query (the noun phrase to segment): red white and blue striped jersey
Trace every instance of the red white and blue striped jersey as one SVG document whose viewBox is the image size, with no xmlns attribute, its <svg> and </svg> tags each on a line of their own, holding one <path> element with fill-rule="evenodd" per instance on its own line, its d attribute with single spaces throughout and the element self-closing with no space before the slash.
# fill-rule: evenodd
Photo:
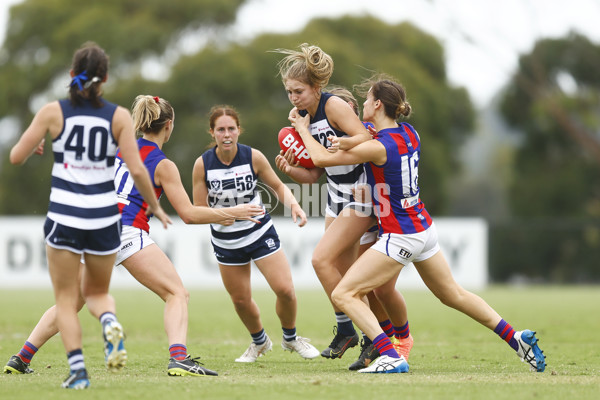
<svg viewBox="0 0 600 400">
<path fill-rule="evenodd" d="M 138 228 L 143 230 L 149 233 L 149 226 L 148 222 L 151 215 L 147 217 L 146 212 L 148 205 L 144 200 L 142 196 L 134 185 L 134 182 L 126 165 L 121 157 L 120 150 L 117 155 L 114 182 L 117 195 L 118 206 L 122 216 L 122 225 L 126 225 Z M 154 177 L 156 167 L 160 161 L 167 158 L 157 144 L 141 138 L 137 141 L 141 158 L 149 173 L 154 189 L 157 198 L 160 198 L 163 192 L 162 187 L 156 185 Z"/>
<path fill-rule="evenodd" d="M 52 142 L 52 149 L 54 157 L 48 213 L 48 218 L 60 224 L 85 230 L 94 230 L 112 225 L 120 219 L 116 201 L 113 182 L 115 157 L 117 150 L 117 144 L 112 131 L 112 119 L 117 106 L 104 100 L 102 107 L 96 108 L 87 100 L 80 106 L 73 106 L 67 98 L 59 101 L 63 116 L 63 130 Z"/>
<path fill-rule="evenodd" d="M 377 216 L 380 229 L 380 235 L 389 233 L 402 234 L 410 234 L 424 231 L 431 226 L 432 220 L 419 196 L 418 177 L 418 166 L 420 155 L 420 137 L 409 123 L 401 123 L 398 127 L 380 130 L 373 138 L 385 146 L 388 160 L 382 165 L 376 165 L 371 162 L 366 163 L 367 180 L 372 189 L 374 208 Z"/>
</svg>

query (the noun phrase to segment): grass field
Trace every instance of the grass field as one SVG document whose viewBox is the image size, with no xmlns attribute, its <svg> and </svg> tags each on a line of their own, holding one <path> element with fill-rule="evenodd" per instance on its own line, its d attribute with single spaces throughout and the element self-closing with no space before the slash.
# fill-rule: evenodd
<svg viewBox="0 0 600 400">
<path fill-rule="evenodd" d="M 541 347 L 547 356 L 548 366 L 545 373 L 531 373 L 511 349 L 492 332 L 459 313 L 444 306 L 427 291 L 409 291 L 404 293 L 409 307 L 411 328 L 415 342 L 410 358 L 410 372 L 406 374 L 360 374 L 346 369 L 358 356 L 358 347 L 349 350 L 342 359 L 332 360 L 325 359 L 305 360 L 280 348 L 281 332 L 274 310 L 274 297 L 268 290 L 255 293 L 266 329 L 274 343 L 273 351 L 253 364 L 247 365 L 233 362 L 250 343 L 250 338 L 237 317 L 225 290 L 191 291 L 188 348 L 192 355 L 201 357 L 207 367 L 219 372 L 219 377 L 168 377 L 166 373 L 168 350 L 162 323 L 163 304 L 158 297 L 145 290 L 119 290 L 112 292 L 117 301 L 118 316 L 126 331 L 129 360 L 126 368 L 118 374 L 110 374 L 104 369 L 100 326 L 85 309 L 80 314 L 84 331 L 84 354 L 92 385 L 87 391 L 69 391 L 59 387 L 69 370 L 62 344 L 58 337 L 52 339 L 37 353 L 30 366 L 36 371 L 31 375 L 0 375 L 0 399 L 128 399 L 161 400 L 185 398 L 216 399 L 454 399 L 561 399 L 597 399 L 600 393 L 600 287 L 490 287 L 479 294 L 517 329 L 529 328 L 537 331 Z M 53 302 L 52 291 L 30 291 L 2 290 L 0 300 L 4 306 L 0 312 L 0 363 L 5 363 L 11 355 L 18 351 L 41 314 Z M 331 309 L 323 292 L 316 290 L 297 292 L 299 304 L 298 333 L 312 339 L 312 343 L 320 350 L 331 341 L 334 321 Z"/>
</svg>

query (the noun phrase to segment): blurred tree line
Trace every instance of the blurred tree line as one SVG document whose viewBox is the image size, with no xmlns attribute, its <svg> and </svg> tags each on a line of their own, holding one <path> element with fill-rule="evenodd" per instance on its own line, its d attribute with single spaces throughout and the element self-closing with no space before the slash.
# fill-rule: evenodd
<svg viewBox="0 0 600 400">
<path fill-rule="evenodd" d="M 508 195 L 511 218 L 492 223 L 490 239 L 490 258 L 499 266 L 494 278 L 502 280 L 519 273 L 541 281 L 548 280 L 559 282 L 600 282 L 600 202 L 600 82 L 600 47 L 581 35 L 571 33 L 565 38 L 539 40 L 531 52 L 520 57 L 519 65 L 501 97 L 500 110 L 502 116 L 518 133 L 520 145 L 515 149 L 512 175 L 508 188 Z"/>
<path fill-rule="evenodd" d="M 0 117 L 18 121 L 21 133 L 42 103 L 66 96 L 71 55 L 82 43 L 91 40 L 103 47 L 111 57 L 108 83 L 104 86 L 106 98 L 128 108 L 137 94 L 153 94 L 168 99 L 175 108 L 175 132 L 163 150 L 179 167 L 184 185 L 191 195 L 191 172 L 194 161 L 209 145 L 207 113 L 213 104 L 231 104 L 240 112 L 243 131 L 240 141 L 261 150 L 272 162 L 279 151 L 276 134 L 286 124 L 290 105 L 276 67 L 282 56 L 271 51 L 278 48 L 293 49 L 305 42 L 318 45 L 333 57 L 336 66 L 330 84 L 349 88 L 375 72 L 385 72 L 397 78 L 405 86 L 414 112 L 409 122 L 419 131 L 423 144 L 420 187 L 428 209 L 434 215 L 446 215 L 451 208 L 452 179 L 461 174 L 460 147 L 473 134 L 476 112 L 465 88 L 452 86 L 447 80 L 443 47 L 437 39 L 408 23 L 390 25 L 368 16 L 312 20 L 302 31 L 289 34 L 263 34 L 244 44 L 231 40 L 230 26 L 244 0 L 173 0 L 167 4 L 154 0 L 110 0 L 82 2 L 71 0 L 27 0 L 11 8 L 8 29 L 0 56 Z M 503 281 L 517 274 L 532 278 L 560 281 L 600 280 L 600 272 L 589 260 L 600 254 L 600 185 L 597 171 L 600 158 L 598 126 L 599 47 L 579 36 L 573 35 L 563 39 L 540 41 L 531 54 L 522 56 L 519 69 L 500 96 L 502 117 L 520 133 L 519 146 L 512 153 L 513 172 L 506 183 L 509 217 L 490 221 L 490 272 L 492 280 Z M 46 214 L 52 161 L 50 143 L 46 144 L 47 155 L 31 158 L 23 169 L 9 166 L 7 154 L 15 138 L 0 156 L 0 214 Z M 167 201 L 162 201 L 164 208 L 173 213 Z M 290 179 L 280 174 L 285 183 Z"/>
</svg>

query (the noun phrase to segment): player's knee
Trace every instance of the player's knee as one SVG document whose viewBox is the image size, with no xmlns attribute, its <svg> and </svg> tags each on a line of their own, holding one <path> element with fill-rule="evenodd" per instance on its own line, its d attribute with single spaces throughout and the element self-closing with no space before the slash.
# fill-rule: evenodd
<svg viewBox="0 0 600 400">
<path fill-rule="evenodd" d="M 331 295 L 331 299 L 334 304 L 339 308 L 343 310 L 347 307 L 346 306 L 351 298 L 351 294 L 344 290 L 338 287 L 337 287 L 332 291 Z"/>
<path fill-rule="evenodd" d="M 162 293 L 159 292 L 160 297 L 166 302 L 175 300 L 176 301 L 184 302 L 188 305 L 190 296 L 188 290 L 182 285 L 175 286 L 165 287 Z"/>
<path fill-rule="evenodd" d="M 311 262 L 315 270 L 319 269 L 322 265 L 323 263 L 322 258 L 316 254 L 313 254 L 312 259 L 311 257 Z"/>
<path fill-rule="evenodd" d="M 245 296 L 231 296 L 231 299 L 234 306 L 236 310 L 243 310 L 247 309 L 250 305 L 251 304 L 251 300 Z"/>
<path fill-rule="evenodd" d="M 281 288 L 276 291 L 276 296 L 281 300 L 287 302 L 291 302 L 296 300 L 295 291 L 293 285 L 291 285 L 284 288 Z"/>
<path fill-rule="evenodd" d="M 333 264 L 331 259 L 325 254 L 318 254 L 315 252 L 312 257 L 311 261 L 314 269 L 317 275 L 326 273 L 333 268 Z"/>
</svg>

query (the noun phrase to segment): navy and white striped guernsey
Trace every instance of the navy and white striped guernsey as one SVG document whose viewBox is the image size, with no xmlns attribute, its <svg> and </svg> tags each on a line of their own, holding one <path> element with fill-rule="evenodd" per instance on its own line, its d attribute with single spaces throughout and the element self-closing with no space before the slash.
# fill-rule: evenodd
<svg viewBox="0 0 600 400">
<path fill-rule="evenodd" d="M 104 106 L 100 108 L 94 108 L 88 100 L 81 106 L 73 107 L 67 98 L 59 101 L 63 114 L 63 131 L 53 140 L 52 147 L 54 156 L 49 207 L 47 217 L 60 224 L 85 230 L 101 229 L 117 222 L 120 218 L 114 184 L 114 166 L 117 144 L 112 132 L 112 121 L 117 105 L 103 100 Z"/>
<path fill-rule="evenodd" d="M 352 189 L 357 182 L 362 182 L 366 180 L 364 173 L 364 164 L 360 164 L 325 167 L 327 179 L 328 197 L 328 204 L 331 206 L 354 202 L 352 193 Z M 330 143 L 327 139 L 328 136 L 349 137 L 346 133 L 333 128 L 329 122 L 325 110 L 325 105 L 329 98 L 334 97 L 332 93 L 322 92 L 315 115 L 310 119 L 309 130 L 315 140 L 322 144 L 325 148 L 330 147 Z M 304 116 L 307 114 L 307 110 L 299 110 L 300 115 Z M 333 208 L 341 211 L 344 206 Z"/>
<path fill-rule="evenodd" d="M 236 155 L 230 165 L 223 164 L 216 156 L 216 146 L 202 154 L 205 171 L 205 180 L 208 191 L 208 197 L 207 202 L 210 207 L 217 208 L 231 207 L 240 204 L 258 204 L 263 205 L 257 187 L 258 179 L 252 165 L 252 147 L 238 143 Z M 245 247 L 260 239 L 267 230 L 273 225 L 269 214 L 266 211 L 263 217 L 254 217 L 259 220 L 260 224 L 245 220 L 237 221 L 232 226 L 225 226 L 218 224 L 211 224 L 212 243 L 220 247 L 228 249 L 235 249 Z"/>
</svg>

